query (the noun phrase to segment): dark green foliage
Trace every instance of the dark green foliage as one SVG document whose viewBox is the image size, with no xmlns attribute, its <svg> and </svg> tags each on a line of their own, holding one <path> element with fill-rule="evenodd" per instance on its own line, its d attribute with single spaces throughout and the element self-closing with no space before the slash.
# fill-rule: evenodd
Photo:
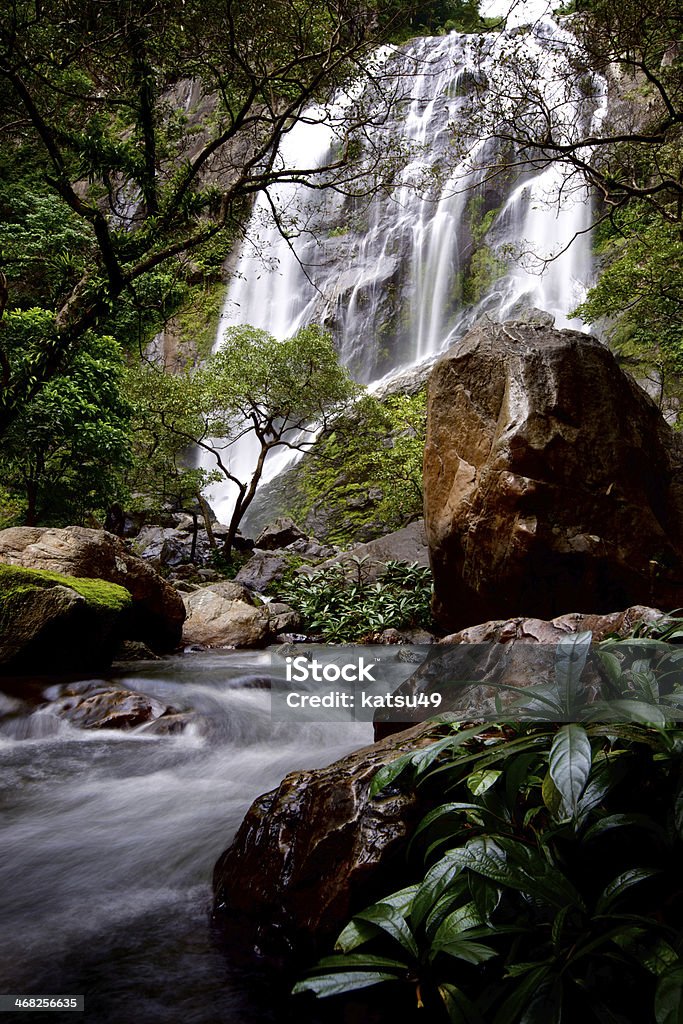
<svg viewBox="0 0 683 1024">
<path fill-rule="evenodd" d="M 639 376 L 649 378 L 662 405 L 666 399 L 682 399 L 681 376 L 683 369 L 683 241 L 680 224 L 664 219 L 643 203 L 634 203 L 614 215 L 607 230 L 603 230 L 600 249 L 603 266 L 598 282 L 575 313 L 588 323 L 605 320 L 608 339 L 625 364 Z"/>
<path fill-rule="evenodd" d="M 22 522 L 29 525 L 83 523 L 96 513 L 102 518 L 112 504 L 123 499 L 127 492 L 126 474 L 130 464 L 129 405 L 122 393 L 123 365 L 120 349 L 112 339 L 89 333 L 66 372 L 52 378 L 23 410 L 6 435 L 0 454 L 0 470 L 8 501 L 0 514 L 0 527 Z M 5 335 L 19 354 L 31 351 L 23 346 L 24 332 L 50 331 L 50 315 L 39 309 L 10 312 L 5 321 Z"/>
<path fill-rule="evenodd" d="M 324 959 L 296 990 L 326 996 L 392 980 L 426 1008 L 425 1021 L 506 1024 L 576 1020 L 616 1023 L 678 1021 L 683 963 L 683 896 L 679 876 L 682 841 L 680 813 L 683 731 L 676 726 L 656 728 L 632 724 L 551 726 L 513 724 L 466 729 L 455 724 L 440 741 L 383 769 L 374 782 L 375 794 L 407 782 L 407 770 L 431 807 L 413 835 L 408 857 L 413 884 L 355 916 L 338 938 L 337 953 Z"/>
<path fill-rule="evenodd" d="M 377 579 L 371 580 L 365 572 L 363 560 L 354 559 L 316 571 L 310 575 L 293 575 L 288 582 L 274 585 L 278 596 L 297 610 L 302 617 L 304 630 L 326 642 L 343 643 L 368 641 L 386 629 L 433 628 L 430 610 L 431 592 L 431 572 L 414 563 L 388 562 L 385 569 Z"/>
</svg>

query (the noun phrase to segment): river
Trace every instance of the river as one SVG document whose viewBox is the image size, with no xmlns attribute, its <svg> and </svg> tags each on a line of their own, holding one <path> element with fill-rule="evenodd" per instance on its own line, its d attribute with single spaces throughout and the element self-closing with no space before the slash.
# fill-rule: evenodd
<svg viewBox="0 0 683 1024">
<path fill-rule="evenodd" d="M 243 683 L 264 670 L 268 653 L 214 651 L 170 658 L 111 674 L 113 679 L 183 709 L 194 709 L 198 718 L 182 735 L 163 737 L 134 732 L 81 732 L 47 715 L 5 720 L 0 727 L 0 804 L 3 822 L 0 867 L 0 993 L 85 994 L 85 1015 L 51 1013 L 47 1021 L 132 1022 L 163 1024 L 229 1024 L 289 1020 L 274 988 L 230 961 L 210 927 L 211 877 L 214 861 L 229 844 L 253 798 L 275 786 L 292 769 L 324 765 L 373 739 L 371 723 L 315 723 L 271 721 L 269 692 Z M 21 1013 L 17 1021 L 46 1020 L 45 1014 Z"/>
</svg>

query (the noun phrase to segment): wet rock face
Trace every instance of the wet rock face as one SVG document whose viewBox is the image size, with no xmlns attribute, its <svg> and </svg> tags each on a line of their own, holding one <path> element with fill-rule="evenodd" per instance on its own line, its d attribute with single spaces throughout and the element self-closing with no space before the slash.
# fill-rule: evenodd
<svg viewBox="0 0 683 1024">
<path fill-rule="evenodd" d="M 58 573 L 67 576 L 104 580 L 124 587 L 133 599 L 125 633 L 126 637 L 144 641 L 156 651 L 172 650 L 179 644 L 185 611 L 181 596 L 149 565 L 129 552 L 123 541 L 107 531 L 75 527 L 60 529 L 36 527 L 18 527 L 0 531 L 0 562 Z"/>
<path fill-rule="evenodd" d="M 522 615 L 548 619 L 573 606 L 595 613 L 639 603 L 671 608 L 683 605 L 683 441 L 668 426 L 655 405 L 629 376 L 622 372 L 610 352 L 590 336 L 530 323 L 479 324 L 435 366 L 429 381 L 428 426 L 424 465 L 425 521 L 435 586 L 434 612 L 443 629 L 453 630 L 486 620 Z"/>
<path fill-rule="evenodd" d="M 214 872 L 215 907 L 218 920 L 231 940 L 264 956 L 281 959 L 296 955 L 312 955 L 336 935 L 351 914 L 401 884 L 406 843 L 420 814 L 415 795 L 388 790 L 375 799 L 369 799 L 369 785 L 379 769 L 405 752 L 425 746 L 437 737 L 438 727 L 424 724 L 373 746 L 361 749 L 323 769 L 295 772 L 287 776 L 278 788 L 254 801 L 231 847 L 220 858 Z"/>
</svg>

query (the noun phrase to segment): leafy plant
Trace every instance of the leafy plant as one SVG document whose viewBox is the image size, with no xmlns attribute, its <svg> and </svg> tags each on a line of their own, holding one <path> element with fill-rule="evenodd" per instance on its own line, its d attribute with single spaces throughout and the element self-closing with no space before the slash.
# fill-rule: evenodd
<svg viewBox="0 0 683 1024">
<path fill-rule="evenodd" d="M 277 586 L 278 596 L 297 610 L 303 619 L 303 629 L 327 642 L 339 643 L 371 640 L 373 636 L 389 628 L 432 627 L 430 608 L 431 594 L 431 572 L 415 563 L 388 562 L 384 571 L 376 580 L 370 580 L 364 559 L 349 559 L 342 563 L 319 570 L 310 575 L 298 575 Z"/>
<path fill-rule="evenodd" d="M 371 791 L 377 797 L 400 784 L 416 786 L 430 809 L 414 832 L 407 854 L 411 884 L 355 915 L 338 937 L 335 953 L 321 960 L 294 992 L 328 996 L 390 982 L 404 987 L 427 1012 L 425 1020 L 497 1024 L 583 1020 L 619 1024 L 640 1020 L 668 1024 L 680 1020 L 683 1006 L 683 925 L 679 866 L 683 833 L 683 730 L 670 724 L 654 727 L 635 724 L 537 725 L 519 723 L 465 728 L 456 723 L 432 746 L 406 755 L 378 772 Z"/>
</svg>

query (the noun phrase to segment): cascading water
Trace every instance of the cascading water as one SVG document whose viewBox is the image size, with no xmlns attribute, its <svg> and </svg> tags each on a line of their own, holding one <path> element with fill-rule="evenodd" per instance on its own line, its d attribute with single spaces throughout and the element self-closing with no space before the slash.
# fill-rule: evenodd
<svg viewBox="0 0 683 1024">
<path fill-rule="evenodd" d="M 0 802 L 5 820 L 0 875 L 0 972 L 5 992 L 86 994 L 86 1019 L 102 1024 L 133 1020 L 142 1024 L 273 1022 L 279 1015 L 269 986 L 253 987 L 211 944 L 207 926 L 211 866 L 228 843 L 251 799 L 275 785 L 289 769 L 325 763 L 370 739 L 370 725 L 272 723 L 265 691 L 233 686 L 232 677 L 259 671 L 261 654 L 205 653 L 136 670 L 124 683 L 174 705 L 195 708 L 204 724 L 177 737 L 83 733 L 33 714 L 29 733 L 21 732 L 21 717 L 8 717 L 0 727 Z M 506 317 L 522 302 L 550 310 L 562 325 L 591 278 L 585 234 L 541 275 L 516 262 L 502 268 L 492 259 L 508 244 L 544 255 L 560 250 L 590 223 L 585 193 L 573 190 L 560 210 L 546 204 L 565 182 L 559 168 L 525 169 L 518 180 L 499 185 L 486 181 L 485 168 L 493 143 L 483 137 L 462 161 L 453 156 L 449 123 L 463 113 L 469 88 L 483 69 L 492 75 L 503 37 L 490 37 L 479 60 L 469 39 L 453 35 L 413 41 L 391 60 L 405 64 L 404 94 L 389 134 L 401 131 L 409 149 L 396 148 L 399 171 L 396 187 L 365 202 L 282 184 L 257 201 L 249 233 L 252 247 L 241 251 L 221 326 L 247 322 L 286 337 L 307 321 L 320 321 L 334 331 L 342 356 L 358 378 L 366 382 L 434 355 L 453 341 L 480 312 Z M 321 163 L 337 137 L 315 112 L 289 133 L 280 157 L 300 167 Z M 544 54 L 551 43 L 559 49 L 542 87 L 556 89 L 566 35 L 546 18 L 526 38 L 529 50 Z M 303 231 L 286 243 L 271 218 L 270 202 Z M 583 116 L 578 96 L 566 117 Z M 475 288 L 476 253 L 480 269 L 489 269 Z"/>
<path fill-rule="evenodd" d="M 368 384 L 431 358 L 455 342 L 482 313 L 503 320 L 530 305 L 550 312 L 559 326 L 582 327 L 568 315 L 584 296 L 592 276 L 589 235 L 591 207 L 586 188 L 573 182 L 559 163 L 538 169 L 515 157 L 516 170 L 492 178 L 487 171 L 500 157 L 496 138 L 473 138 L 467 152 L 456 155 L 453 129 L 470 117 L 473 98 L 484 81 L 499 100 L 506 95 L 506 48 L 521 48 L 544 101 L 567 126 L 584 132 L 604 111 L 604 89 L 595 75 L 591 80 L 592 101 L 579 87 L 570 61 L 578 49 L 575 38 L 545 15 L 523 34 L 502 32 L 483 37 L 456 34 L 415 40 L 385 59 L 384 73 L 400 85 L 391 115 L 381 132 L 396 162 L 394 186 L 362 200 L 295 184 L 277 185 L 257 200 L 225 305 L 216 344 L 221 346 L 227 326 L 250 323 L 284 339 L 306 323 L 318 322 L 333 332 L 342 361 L 358 381 Z M 315 110 L 285 138 L 280 154 L 283 167 L 321 167 L 338 141 L 322 110 Z M 247 439 L 231 455 L 238 476 L 248 474 L 255 460 Z M 230 492 L 221 485 L 210 497 L 220 517 L 226 516 L 231 505 Z M 264 481 L 273 477 L 292 455 L 269 456 Z M 281 235 L 282 224 L 291 226 L 288 238 Z"/>
</svg>

